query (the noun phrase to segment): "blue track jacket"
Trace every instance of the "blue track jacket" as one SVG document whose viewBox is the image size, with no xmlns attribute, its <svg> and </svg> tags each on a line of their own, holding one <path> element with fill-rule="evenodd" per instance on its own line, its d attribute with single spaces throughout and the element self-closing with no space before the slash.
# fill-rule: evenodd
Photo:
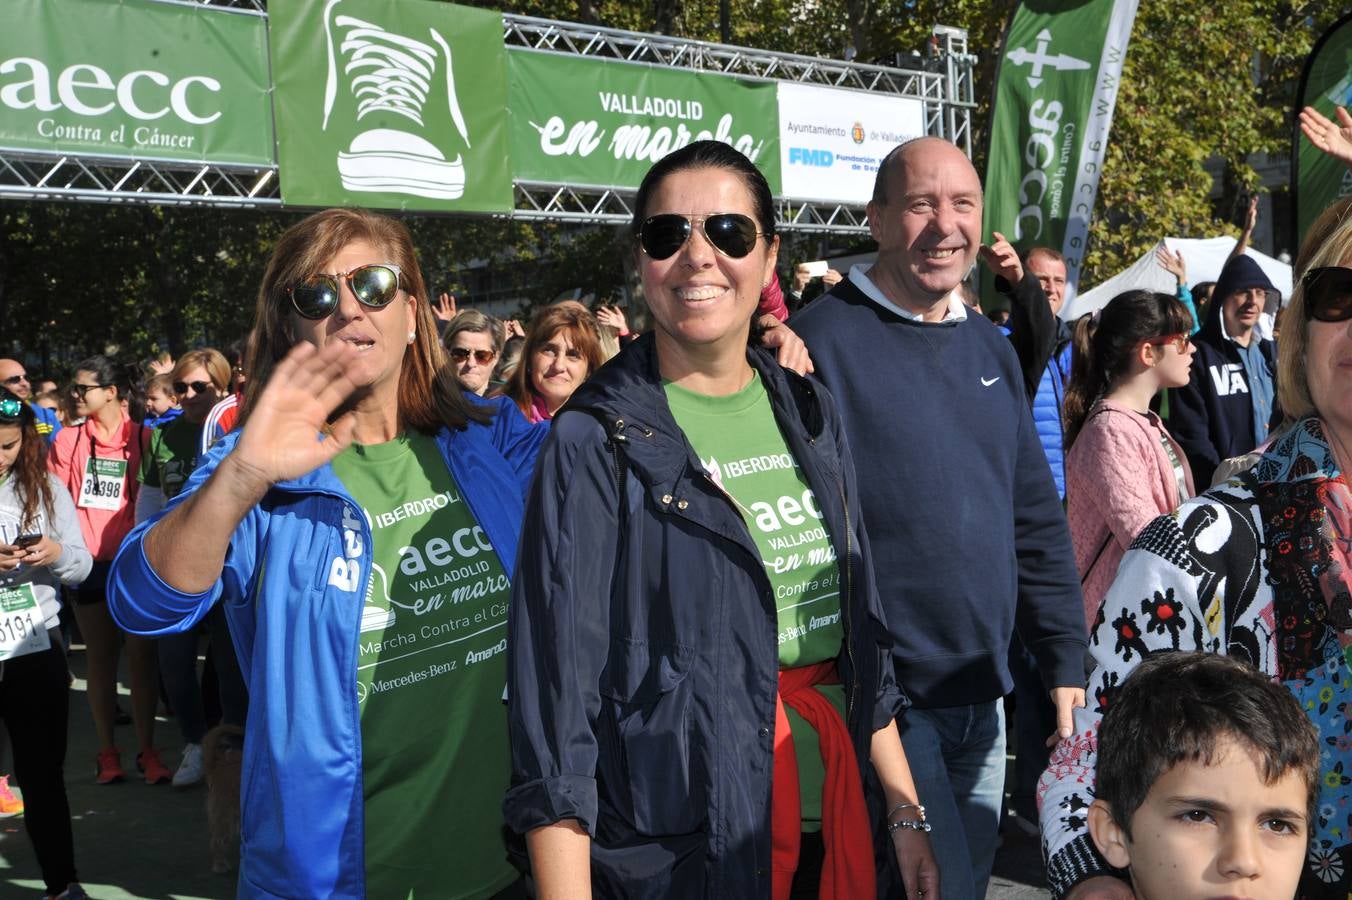
<svg viewBox="0 0 1352 900">
<path fill-rule="evenodd" d="M 147 530 L 202 485 L 239 440 L 235 432 L 215 445 L 176 499 L 129 534 L 114 561 L 108 584 L 108 606 L 118 625 L 130 632 L 153 637 L 191 629 L 219 599 L 223 603 L 250 696 L 241 785 L 242 825 L 239 898 L 362 898 L 365 892 L 361 735 L 356 687 L 356 658 L 361 612 L 371 566 L 371 531 L 363 513 L 327 465 L 296 480 L 278 483 L 235 529 L 219 581 L 204 594 L 185 594 L 166 585 L 149 566 L 142 547 Z M 529 425 L 509 399 L 500 398 L 489 425 L 470 424 L 463 432 L 443 428 L 435 438 L 465 499 L 508 572 L 513 572 L 526 491 L 546 429 Z"/>
</svg>

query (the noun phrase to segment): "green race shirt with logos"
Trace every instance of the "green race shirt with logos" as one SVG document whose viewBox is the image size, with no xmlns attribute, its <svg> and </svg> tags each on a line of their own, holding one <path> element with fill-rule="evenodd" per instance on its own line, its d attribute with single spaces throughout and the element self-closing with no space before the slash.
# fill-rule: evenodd
<svg viewBox="0 0 1352 900">
<path fill-rule="evenodd" d="M 433 438 L 413 431 L 381 445 L 354 445 L 334 459 L 334 472 L 366 514 L 372 530 L 374 563 L 359 635 L 357 685 L 361 718 L 367 894 L 372 897 L 488 897 L 511 883 L 517 875 L 506 861 L 501 835 L 500 803 L 509 783 L 510 761 L 504 704 L 508 575 L 461 494 Z"/>
<path fill-rule="evenodd" d="M 757 372 L 748 386 L 735 394 L 719 397 L 700 395 L 669 382 L 663 383 L 671 411 L 713 481 L 723 489 L 740 512 L 759 551 L 775 596 L 778 616 L 778 653 L 781 668 L 795 668 L 837 658 L 842 644 L 839 574 L 835 554 L 815 499 L 774 418 L 769 397 Z M 799 767 L 803 826 L 806 831 L 820 830 L 823 769 L 816 731 L 791 708 L 786 707 Z M 844 693 L 840 685 L 821 685 L 816 688 L 844 714 Z"/>
</svg>

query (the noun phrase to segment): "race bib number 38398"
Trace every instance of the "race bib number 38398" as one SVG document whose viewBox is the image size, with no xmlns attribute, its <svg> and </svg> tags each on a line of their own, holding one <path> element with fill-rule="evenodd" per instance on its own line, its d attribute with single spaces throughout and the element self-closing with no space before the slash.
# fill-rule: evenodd
<svg viewBox="0 0 1352 900">
<path fill-rule="evenodd" d="M 49 637 L 31 584 L 21 584 L 11 587 L 0 588 L 0 661 L 45 650 L 49 647 Z"/>
<path fill-rule="evenodd" d="M 79 507 L 115 511 L 121 508 L 126 484 L 127 460 L 90 457 L 87 462 L 78 500 Z"/>
</svg>

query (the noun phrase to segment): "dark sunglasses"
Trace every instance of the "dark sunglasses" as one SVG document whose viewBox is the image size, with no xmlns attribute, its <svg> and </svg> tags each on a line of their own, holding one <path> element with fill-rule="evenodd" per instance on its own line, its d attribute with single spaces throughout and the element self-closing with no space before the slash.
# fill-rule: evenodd
<svg viewBox="0 0 1352 900">
<path fill-rule="evenodd" d="M 746 215 L 735 213 L 723 213 L 704 217 L 700 222 L 701 231 L 712 246 L 725 256 L 737 259 L 744 258 L 754 249 L 757 239 L 765 233 L 758 232 L 756 222 Z M 639 233 L 640 245 L 645 253 L 654 260 L 665 260 L 679 251 L 689 239 L 693 230 L 692 219 L 683 215 L 671 213 L 652 216 L 643 222 Z"/>
<path fill-rule="evenodd" d="M 22 421 L 24 406 L 21 400 L 9 397 L 4 399 L 0 400 L 0 423 L 11 424 L 17 423 Z"/>
<path fill-rule="evenodd" d="M 472 353 L 477 363 L 481 365 L 486 365 L 492 361 L 497 354 L 493 351 L 480 349 L 471 351 L 471 349 L 456 347 L 449 350 L 451 358 L 457 363 L 463 363 L 467 361 Z"/>
<path fill-rule="evenodd" d="M 26 374 L 19 374 L 3 379 L 2 383 L 5 385 L 17 385 L 22 382 L 27 383 L 29 380 Z"/>
<path fill-rule="evenodd" d="M 70 387 L 70 393 L 74 395 L 82 401 L 86 399 L 88 391 L 94 389 L 106 389 L 113 386 L 110 384 L 89 384 L 73 383 Z"/>
<path fill-rule="evenodd" d="M 353 295 L 362 305 L 375 309 L 383 308 L 393 301 L 401 286 L 401 269 L 394 264 L 368 264 L 353 269 L 347 273 L 319 274 L 310 277 L 300 284 L 285 288 L 297 313 L 306 319 L 319 320 L 331 315 L 338 308 L 340 291 L 339 279 L 344 281 Z"/>
<path fill-rule="evenodd" d="M 1342 267 L 1320 267 L 1309 270 L 1302 279 L 1305 303 L 1304 310 L 1306 320 L 1315 319 L 1327 322 L 1341 322 L 1352 319 L 1352 268 Z"/>
<path fill-rule="evenodd" d="M 214 387 L 209 381 L 196 381 L 188 382 L 176 381 L 171 385 L 176 395 L 186 395 L 190 387 L 196 395 L 201 395 L 206 393 Z"/>
</svg>

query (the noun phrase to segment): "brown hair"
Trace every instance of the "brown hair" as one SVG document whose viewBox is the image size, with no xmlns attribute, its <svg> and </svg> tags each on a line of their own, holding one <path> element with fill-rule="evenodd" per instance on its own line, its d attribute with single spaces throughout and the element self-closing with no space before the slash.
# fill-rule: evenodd
<svg viewBox="0 0 1352 900">
<path fill-rule="evenodd" d="M 172 398 L 175 396 L 172 385 L 174 380 L 170 374 L 155 374 L 146 381 L 143 392 L 147 395 L 155 391 L 161 392 L 164 396 Z"/>
<path fill-rule="evenodd" d="M 534 392 L 532 381 L 532 364 L 535 353 L 558 333 L 563 332 L 586 361 L 588 378 L 604 363 L 600 343 L 598 326 L 593 315 L 585 306 L 575 301 L 564 301 L 537 310 L 531 320 L 518 365 L 512 375 L 506 392 L 528 418 Z"/>
<path fill-rule="evenodd" d="M 7 389 L 0 388 L 0 399 L 13 399 L 20 404 L 19 422 L 2 424 L 17 424 L 21 433 L 21 445 L 12 470 L 15 481 L 16 494 L 22 503 L 20 534 L 37 526 L 37 518 L 40 508 L 46 510 L 49 516 L 53 515 L 53 492 L 46 464 L 47 441 L 37 433 L 35 412 L 28 405 Z"/>
<path fill-rule="evenodd" d="M 169 376 L 172 397 L 172 382 L 183 380 L 184 376 L 194 368 L 201 367 L 206 371 L 215 389 L 219 392 L 228 392 L 231 382 L 232 368 L 224 355 L 212 348 L 203 348 L 185 352 L 177 361 Z M 146 386 L 147 393 L 158 383 L 154 378 Z"/>
<path fill-rule="evenodd" d="M 404 353 L 398 388 L 398 415 L 400 424 L 432 435 L 442 427 L 463 428 L 471 421 L 486 423 L 492 415 L 487 409 L 474 405 L 464 397 L 440 342 L 436 321 L 427 302 L 427 292 L 408 229 L 396 219 L 355 208 L 333 208 L 314 214 L 289 228 L 278 240 L 258 293 L 255 321 L 246 365 L 247 383 L 256 386 L 245 393 L 239 424 L 246 422 L 276 363 L 282 359 L 294 344 L 289 323 L 293 310 L 285 289 L 315 274 L 344 247 L 362 240 L 382 250 L 401 271 L 399 287 L 415 300 L 415 338 Z"/>
<path fill-rule="evenodd" d="M 1283 317 L 1285 325 L 1279 347 L 1277 387 L 1278 402 L 1285 421 L 1289 422 L 1318 412 L 1309 391 L 1307 374 L 1308 330 L 1312 323 L 1306 316 L 1303 275 L 1313 268 L 1341 265 L 1352 252 L 1352 204 L 1352 198 L 1346 198 L 1328 207 L 1311 226 L 1301 246 L 1294 269 L 1294 290 Z"/>
<path fill-rule="evenodd" d="M 1135 353 L 1141 342 L 1177 334 L 1190 334 L 1193 317 L 1176 297 L 1162 293 L 1142 290 L 1131 290 L 1115 296 L 1097 314 L 1081 316 L 1073 328 L 1071 376 L 1064 395 L 1062 417 L 1064 432 L 1063 447 L 1068 452 L 1084 425 L 1095 402 L 1130 373 Z"/>
</svg>

